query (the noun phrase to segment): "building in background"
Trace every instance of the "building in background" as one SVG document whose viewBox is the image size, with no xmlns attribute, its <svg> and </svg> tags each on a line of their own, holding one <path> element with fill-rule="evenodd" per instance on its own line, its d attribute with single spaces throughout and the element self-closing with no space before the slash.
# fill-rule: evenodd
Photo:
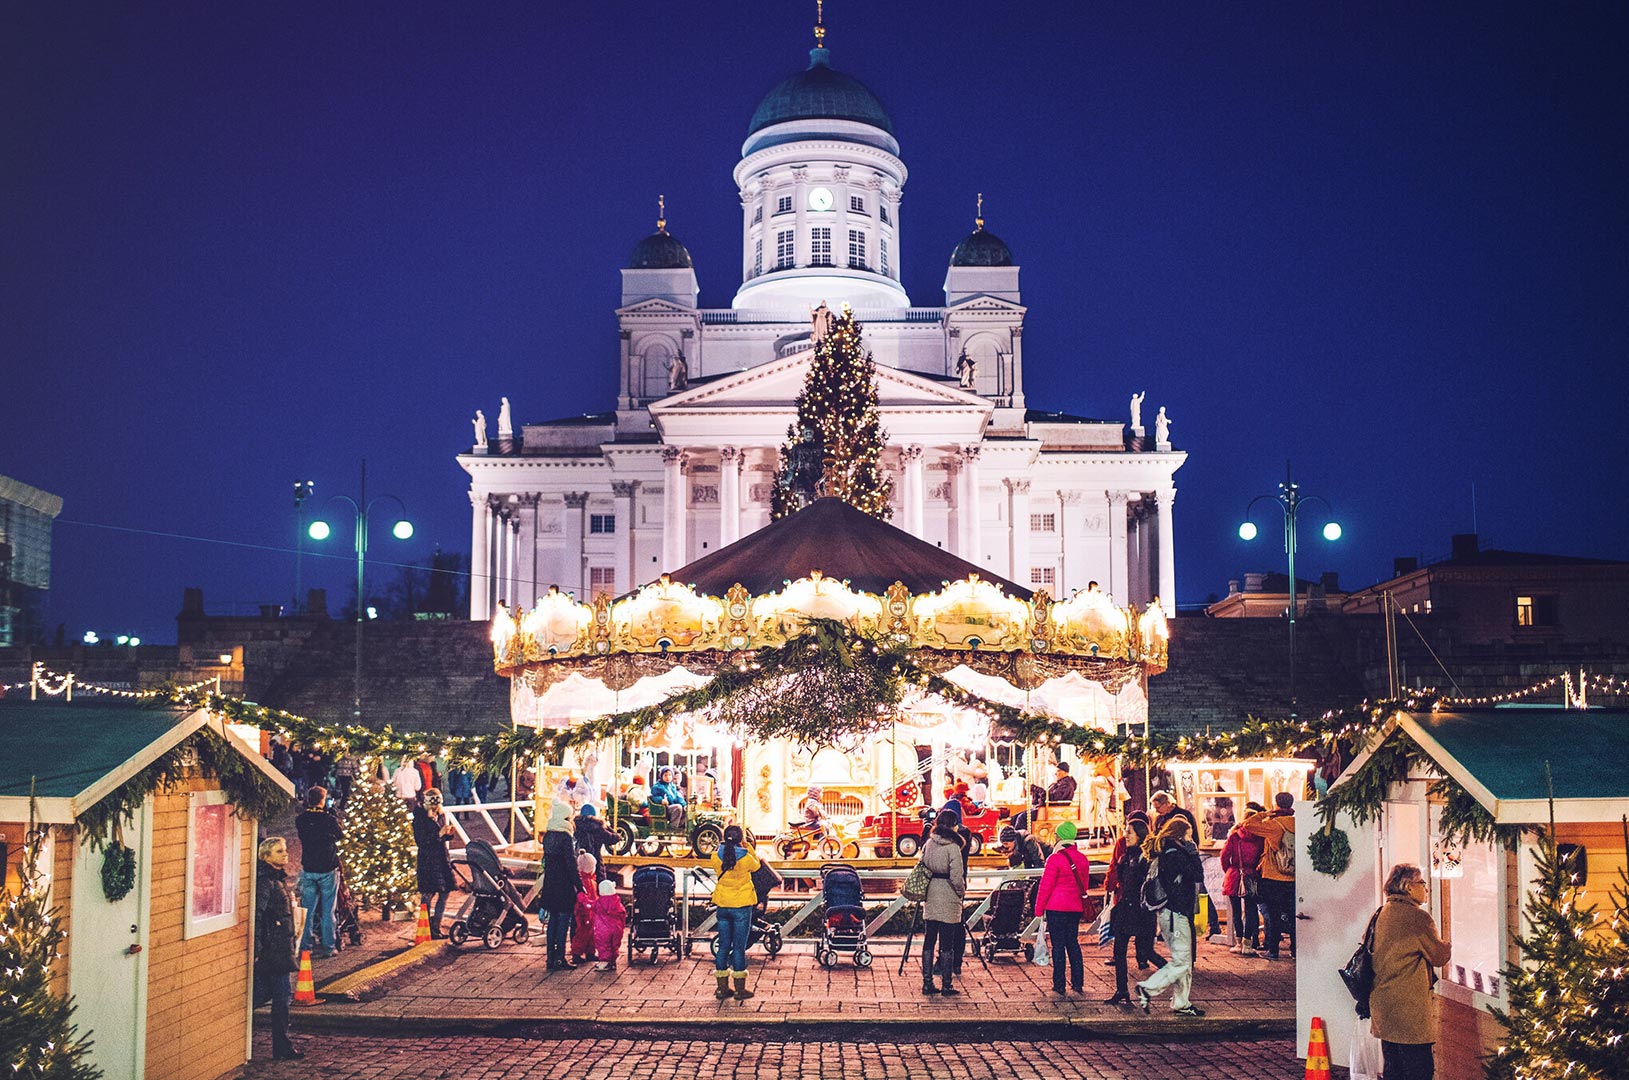
<svg viewBox="0 0 1629 1080">
<path fill-rule="evenodd" d="M 37 635 L 40 606 L 51 583 L 51 555 L 52 523 L 62 510 L 62 498 L 0 474 L 0 646 L 32 640 Z"/>
<path fill-rule="evenodd" d="M 733 173 L 743 217 L 739 285 L 729 308 L 702 309 L 692 257 L 661 217 L 621 270 L 618 400 L 604 412 L 544 423 L 516 423 L 505 398 L 491 439 L 478 416 L 474 445 L 457 459 L 470 478 L 472 512 L 471 619 L 486 620 L 497 603 L 528 608 L 553 584 L 580 597 L 622 594 L 767 525 L 773 476 L 826 315 L 851 305 L 876 362 L 882 424 L 889 437 L 882 464 L 895 483 L 891 523 L 998 576 L 1062 598 L 1095 582 L 1118 604 L 1174 603 L 1173 478 L 1187 454 L 1172 447 L 1165 410 L 1133 399 L 1130 422 L 1033 409 L 1026 399 L 1019 266 L 1011 248 L 985 227 L 981 199 L 972 232 L 948 249 L 942 305 L 915 306 L 900 277 L 901 195 L 908 175 L 891 117 L 865 85 L 834 69 L 821 26 L 808 66 L 771 89 L 754 111 Z M 532 399 L 548 399 L 551 385 L 580 373 L 557 369 L 534 381 Z"/>
</svg>

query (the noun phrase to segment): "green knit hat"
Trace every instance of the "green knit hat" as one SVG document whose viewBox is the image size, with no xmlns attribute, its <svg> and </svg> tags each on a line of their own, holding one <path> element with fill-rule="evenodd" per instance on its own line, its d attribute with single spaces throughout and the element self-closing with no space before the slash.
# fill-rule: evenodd
<svg viewBox="0 0 1629 1080">
<path fill-rule="evenodd" d="M 1073 843 L 1077 838 L 1078 832 L 1076 824 L 1072 821 L 1065 821 L 1058 826 L 1056 830 L 1056 837 L 1059 842 L 1066 843 Z"/>
</svg>

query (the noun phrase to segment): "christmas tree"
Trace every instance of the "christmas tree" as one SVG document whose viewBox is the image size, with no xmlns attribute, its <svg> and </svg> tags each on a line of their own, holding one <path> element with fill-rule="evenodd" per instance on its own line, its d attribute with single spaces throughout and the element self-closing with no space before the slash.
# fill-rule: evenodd
<svg viewBox="0 0 1629 1080">
<path fill-rule="evenodd" d="M 347 802 L 342 823 L 344 834 L 339 850 L 345 881 L 361 908 L 378 908 L 385 917 L 392 911 L 409 911 L 417 894 L 416 851 L 410 815 L 403 800 L 377 778 L 380 764 L 372 759 L 364 764 L 360 775 L 376 778 L 358 785 Z"/>
<path fill-rule="evenodd" d="M 873 357 L 862 348 L 860 324 L 845 303 L 840 317 L 832 321 L 825 335 L 816 342 L 814 357 L 803 389 L 797 399 L 797 420 L 789 429 L 772 495 L 773 517 L 786 517 L 821 496 L 834 496 L 871 515 L 885 519 L 889 517 L 892 482 L 884 476 L 880 462 L 887 435 L 881 428 Z"/>
<path fill-rule="evenodd" d="M 1527 930 L 1515 938 L 1522 962 L 1505 968 L 1509 1010 L 1490 1010 L 1507 1028 L 1506 1038 L 1486 1064 L 1488 1080 L 1615 1080 L 1629 1075 L 1629 1014 L 1625 1010 L 1625 969 L 1629 964 L 1629 925 L 1624 918 L 1622 889 L 1612 895 L 1619 909 L 1613 920 L 1614 935 L 1597 934 L 1603 916 L 1592 906 L 1583 906 L 1570 862 L 1559 854 L 1552 827 L 1538 836 L 1538 887 L 1526 901 Z"/>
<path fill-rule="evenodd" d="M 32 820 L 24 845 L 17 893 L 4 892 L 4 909 L 0 911 L 0 1075 L 31 1080 L 93 1080 L 103 1074 L 85 1059 L 89 1041 L 78 1038 L 72 1020 L 73 1002 L 50 993 L 51 969 L 68 934 L 62 929 L 60 913 L 50 907 L 49 889 L 38 869 L 46 830 L 34 828 Z"/>
</svg>

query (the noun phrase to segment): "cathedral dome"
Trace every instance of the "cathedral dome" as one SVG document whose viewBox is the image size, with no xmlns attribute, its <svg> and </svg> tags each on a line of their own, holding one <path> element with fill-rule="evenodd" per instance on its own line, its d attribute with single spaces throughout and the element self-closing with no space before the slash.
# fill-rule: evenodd
<svg viewBox="0 0 1629 1080">
<path fill-rule="evenodd" d="M 995 235 L 983 229 L 982 225 L 964 239 L 954 250 L 950 259 L 950 266 L 985 267 L 1009 267 L 1014 265 L 1012 253 L 1006 244 Z"/>
<path fill-rule="evenodd" d="M 692 268 L 691 256 L 682 243 L 662 229 L 649 235 L 637 243 L 630 256 L 627 265 L 629 269 L 681 269 Z"/>
<path fill-rule="evenodd" d="M 876 96 L 857 80 L 831 69 L 829 49 L 817 47 L 810 51 L 811 62 L 807 69 L 781 82 L 762 99 L 751 120 L 748 136 L 775 124 L 797 120 L 832 119 L 868 124 L 892 135 L 891 119 Z"/>
</svg>

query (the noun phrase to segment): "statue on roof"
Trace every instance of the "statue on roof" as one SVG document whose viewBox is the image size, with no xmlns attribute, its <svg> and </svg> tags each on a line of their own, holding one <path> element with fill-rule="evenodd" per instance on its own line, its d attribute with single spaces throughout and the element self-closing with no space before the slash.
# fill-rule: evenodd
<svg viewBox="0 0 1629 1080">
<path fill-rule="evenodd" d="M 957 358 L 955 370 L 959 380 L 959 387 L 972 390 L 975 386 L 976 362 L 964 349 Z"/>
<path fill-rule="evenodd" d="M 826 302 L 822 301 L 819 306 L 811 310 L 811 319 L 812 327 L 811 338 L 812 342 L 817 344 L 825 338 L 832 328 L 834 317 Z"/>
<path fill-rule="evenodd" d="M 1143 428 L 1141 415 L 1143 402 L 1146 396 L 1146 390 L 1135 394 L 1131 397 L 1130 404 L 1131 427 L 1135 433 L 1140 434 Z"/>
<path fill-rule="evenodd" d="M 475 445 L 476 449 L 486 449 L 488 445 L 487 422 L 483 412 L 478 409 L 472 421 L 474 429 Z"/>
<path fill-rule="evenodd" d="M 1169 434 L 1170 420 L 1167 415 L 1165 406 L 1160 406 L 1155 420 L 1156 440 L 1156 445 L 1163 445 L 1168 446 L 1170 442 Z"/>
<path fill-rule="evenodd" d="M 498 419 L 498 436 L 500 440 L 513 438 L 512 414 L 508 397 L 502 397 Z"/>
<path fill-rule="evenodd" d="M 676 393 L 688 389 L 688 363 L 681 349 L 675 358 L 665 364 L 669 376 L 668 389 L 670 393 Z"/>
</svg>

